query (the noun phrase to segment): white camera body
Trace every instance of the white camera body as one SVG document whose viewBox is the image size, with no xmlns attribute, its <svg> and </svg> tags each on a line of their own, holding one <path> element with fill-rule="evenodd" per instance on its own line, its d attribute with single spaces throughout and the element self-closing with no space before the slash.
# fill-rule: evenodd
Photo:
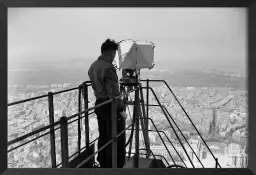
<svg viewBox="0 0 256 175">
<path fill-rule="evenodd" d="M 138 42 L 130 41 L 132 42 L 125 41 L 127 42 L 122 42 L 119 44 L 118 51 L 118 58 L 116 58 L 116 62 L 118 70 L 119 69 L 141 69 L 145 68 L 152 69 L 154 66 L 154 46 L 152 43 L 144 42 Z"/>
</svg>

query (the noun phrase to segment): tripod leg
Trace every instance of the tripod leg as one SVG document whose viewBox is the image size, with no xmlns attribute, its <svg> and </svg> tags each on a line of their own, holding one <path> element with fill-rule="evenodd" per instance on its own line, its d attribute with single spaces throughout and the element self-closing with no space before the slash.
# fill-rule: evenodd
<svg viewBox="0 0 256 175">
<path fill-rule="evenodd" d="M 134 134 L 134 128 L 136 127 L 132 127 L 131 133 L 131 135 L 132 133 L 129 147 L 128 158 L 129 160 L 131 156 L 131 152 L 133 141 L 134 136 L 133 138 Z M 133 119 L 132 123 L 135 119 L 135 112 L 133 112 L 133 118 L 132 121 Z"/>
<path fill-rule="evenodd" d="M 139 125 L 139 119 L 141 118 L 141 114 L 139 93 L 139 89 L 137 88 L 135 91 L 135 102 L 134 106 L 135 116 L 135 154 L 133 164 L 134 168 L 138 168 L 139 166 L 139 134 L 140 136 L 139 132 L 140 128 L 139 127 L 140 123 Z"/>
<path fill-rule="evenodd" d="M 139 88 L 138 91 L 138 99 L 139 103 L 138 101 L 139 104 L 136 110 L 137 110 L 138 114 L 136 115 L 138 115 L 140 119 L 139 118 L 141 125 L 141 126 L 143 137 L 145 141 L 145 145 L 147 150 L 147 156 L 148 158 L 150 154 L 149 149 L 150 149 L 149 146 L 147 139 L 146 133 L 145 130 L 146 132 L 145 123 L 145 119 L 142 118 L 141 106 L 140 104 L 141 98 L 140 100 L 140 95 L 139 95 L 141 91 L 140 90 L 141 90 L 140 86 L 137 87 Z"/>
<path fill-rule="evenodd" d="M 144 120 L 143 124 L 144 126 L 143 130 L 144 132 L 144 136 L 145 144 L 147 151 L 147 158 L 149 158 L 150 152 L 149 136 L 148 133 L 148 122 L 145 109 L 145 105 L 144 101 L 143 92 L 141 85 L 139 86 L 140 90 L 141 101 L 142 107 L 142 115 L 143 113 L 142 117 Z"/>
</svg>

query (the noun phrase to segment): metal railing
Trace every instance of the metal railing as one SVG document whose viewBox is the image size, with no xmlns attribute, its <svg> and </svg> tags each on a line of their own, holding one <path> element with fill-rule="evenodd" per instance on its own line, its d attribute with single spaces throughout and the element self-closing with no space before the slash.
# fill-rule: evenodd
<svg viewBox="0 0 256 175">
<path fill-rule="evenodd" d="M 171 145 L 178 156 L 183 164 L 184 164 L 185 167 L 187 167 L 187 166 L 180 154 L 177 150 L 176 148 L 170 140 L 167 135 L 163 130 L 159 131 L 158 130 L 159 133 L 163 133 L 166 138 L 167 139 L 169 144 Z M 152 132 L 157 132 L 156 130 L 150 130 L 150 129 L 147 131 Z M 129 128 L 128 130 L 130 130 Z M 142 131 L 141 129 L 140 131 Z"/>
<path fill-rule="evenodd" d="M 67 168 L 69 167 L 68 142 L 67 143 L 68 137 L 68 130 L 67 126 L 68 124 L 68 120 L 70 120 L 82 114 L 88 113 L 90 111 L 100 107 L 109 104 L 110 102 L 112 107 L 111 109 L 112 121 L 112 125 L 115 126 L 116 126 L 116 121 L 117 119 L 116 112 L 115 112 L 117 108 L 116 100 L 127 94 L 135 90 L 133 90 L 131 91 L 113 98 L 100 104 L 93 107 L 89 108 L 86 110 L 76 114 L 72 115 L 69 117 L 65 117 L 65 116 L 60 119 L 61 129 L 61 144 L 62 160 L 63 166 L 61 167 Z M 76 167 L 79 168 L 83 166 L 86 163 L 95 155 L 111 143 L 112 143 L 112 158 L 113 168 L 116 168 L 117 166 L 117 152 L 116 154 L 117 146 L 116 140 L 125 130 L 118 134 L 117 135 L 116 127 L 112 127 L 112 138 L 114 138 L 100 148 L 98 151 L 91 155 L 85 160 Z M 81 119 L 84 117 L 86 117 L 86 115 L 84 115 L 84 116 L 79 119 Z"/>
<path fill-rule="evenodd" d="M 51 133 L 58 129 L 61 129 L 61 144 L 62 162 L 64 167 L 68 167 L 68 161 L 70 157 L 68 155 L 68 144 L 67 139 L 68 135 L 67 129 L 67 125 L 73 122 L 78 121 L 83 118 L 88 118 L 88 115 L 92 114 L 93 112 L 89 114 L 87 113 L 95 109 L 107 104 L 112 103 L 113 108 L 112 110 L 116 109 L 116 100 L 129 93 L 131 92 L 128 92 L 128 93 L 120 95 L 93 107 L 86 109 L 83 111 L 70 116 L 71 117 L 61 117 L 60 121 L 55 122 L 49 125 L 36 130 L 8 142 L 8 146 L 9 146 L 25 139 L 41 132 L 51 129 L 51 131 L 44 134 L 18 146 L 7 151 L 10 152 L 20 147 L 37 139 Z M 21 103 L 49 96 L 49 94 L 42 96 L 33 98 L 20 101 L 9 104 L 8 106 L 10 106 Z M 56 155 L 52 156 L 51 157 L 53 162 L 55 161 L 55 163 L 51 163 L 54 169 L 56 167 Z M 50 95 L 58 94 L 62 92 L 66 92 L 77 89 L 79 88 L 72 88 L 74 89 L 70 89 L 50 94 Z M 69 123 L 67 122 L 72 119 L 73 119 L 82 115 L 83 114 L 85 115 Z M 89 147 L 89 143 L 87 140 L 86 148 Z M 53 129 L 57 126 L 60 125 L 60 127 Z M 54 151 L 51 151 L 51 154 L 54 154 Z M 51 97 L 49 98 L 52 99 Z M 53 146 L 52 144 L 51 147 Z"/>
<path fill-rule="evenodd" d="M 131 124 L 118 134 L 113 137 L 115 138 L 113 138 L 105 144 L 98 150 L 87 158 L 76 167 L 76 168 L 80 168 L 86 163 L 93 157 L 97 154 L 102 150 L 112 143 L 114 143 L 118 137 L 119 137 L 129 128 L 135 124 L 138 123 L 138 120 L 135 121 Z M 114 167 L 112 168 L 116 168 L 117 167 L 116 162 L 117 164 L 116 159 L 117 161 L 117 156 L 115 153 L 115 156 L 112 156 L 112 161 L 114 161 Z M 116 153 L 116 150 L 115 151 Z M 114 159 L 116 160 L 113 160 Z"/>
<path fill-rule="evenodd" d="M 36 130 L 17 138 L 10 141 L 6 144 L 9 146 L 25 139 L 39 133 L 48 130 L 46 129 L 50 129 L 50 132 L 48 132 L 27 142 L 24 143 L 9 150 L 6 152 L 10 152 L 33 141 L 37 139 L 47 135 L 50 134 L 51 155 L 52 168 L 56 168 L 57 167 L 56 162 L 56 154 L 55 135 L 55 131 L 61 128 L 60 127 L 56 128 L 53 128 L 61 123 L 59 121 L 55 122 L 54 119 L 54 95 L 55 95 L 76 90 L 79 90 L 79 95 L 81 87 L 76 87 L 74 88 L 68 89 L 56 92 L 49 92 L 48 94 L 30 98 L 14 102 L 7 104 L 8 108 L 9 107 L 23 103 L 28 102 L 35 100 L 41 99 L 47 97 L 48 99 L 49 122 L 49 125 Z M 86 88 L 91 85 L 89 80 L 83 83 L 87 86 L 83 86 Z M 80 140 L 81 133 L 79 133 L 79 128 L 78 131 L 78 140 Z M 86 139 L 87 147 L 89 144 L 89 139 Z M 86 102 L 84 98 L 84 103 L 88 105 L 88 99 L 87 97 L 87 101 Z M 78 129 L 79 127 L 80 129 L 80 124 L 78 119 Z M 78 102 L 81 103 L 81 98 L 79 98 Z M 84 127 L 88 130 L 88 126 Z M 80 148 L 80 143 L 78 146 L 79 150 Z M 86 108 L 86 105 L 85 106 L 84 110 L 85 109 L 89 107 Z M 86 135 L 87 137 L 85 138 L 90 138 Z"/>
<path fill-rule="evenodd" d="M 177 124 L 172 117 L 168 111 L 165 106 L 161 105 L 162 107 L 171 119 L 172 121 L 175 125 L 178 130 L 183 137 L 189 147 L 192 151 L 193 153 L 196 157 L 199 162 L 204 169 L 204 166 L 201 161 L 197 154 L 196 154 L 194 150 L 191 146 L 187 139 L 184 135 L 181 130 L 178 126 Z M 160 107 L 159 105 L 148 105 L 151 106 L 155 106 Z M 168 121 L 169 123 L 171 122 L 167 119 Z M 179 143 L 182 145 L 183 145 L 181 142 Z M 166 117 L 167 118 L 167 115 Z"/>
<path fill-rule="evenodd" d="M 80 153 L 83 149 L 87 149 L 91 144 L 95 142 L 98 138 L 91 142 L 89 140 L 89 133 L 88 116 L 94 112 L 88 113 L 91 111 L 102 106 L 107 104 L 112 103 L 112 114 L 114 114 L 113 112 L 116 108 L 116 100 L 132 92 L 130 91 L 126 93 L 95 106 L 88 109 L 88 88 L 90 81 L 87 81 L 82 88 L 78 87 L 57 92 L 49 92 L 48 94 L 19 101 L 8 104 L 8 106 L 12 106 L 18 104 L 46 97 L 48 97 L 49 111 L 49 117 L 50 125 L 41 128 L 24 135 L 18 138 L 12 140 L 8 142 L 8 146 L 9 146 L 41 132 L 45 131 L 50 129 L 50 131 L 39 136 L 29 141 L 7 151 L 10 152 L 24 145 L 48 134 L 50 134 L 51 148 L 51 153 L 52 167 L 54 168 L 59 166 L 62 164 L 64 168 L 69 166 L 68 161 L 70 158 Z M 79 103 L 78 110 L 79 112 L 69 117 L 63 117 L 58 121 L 54 122 L 54 110 L 53 97 L 54 95 L 79 89 Z M 168 122 L 172 128 L 181 145 L 189 160 L 193 167 L 194 167 L 193 163 L 181 142 L 174 128 L 169 119 L 170 118 L 186 140 L 185 136 L 184 136 L 175 122 L 172 118 L 168 111 L 165 107 L 161 105 L 156 95 L 151 87 L 149 87 L 149 82 L 164 82 L 192 124 L 196 130 L 206 146 L 214 158 L 216 162 L 216 167 L 220 166 L 217 158 L 215 158 L 213 154 L 190 118 L 166 82 L 162 80 L 140 80 L 147 82 L 147 105 L 146 103 L 147 111 L 147 117 L 149 114 L 149 106 L 153 106 L 148 104 L 149 100 L 149 89 L 151 90 L 155 97 L 159 105 L 166 117 Z M 76 121 L 78 122 L 78 151 L 69 157 L 68 152 L 68 132 L 67 125 Z M 55 138 L 54 132 L 59 129 L 61 130 L 61 145 L 62 163 L 57 165 L 56 164 Z M 86 146 L 82 148 L 80 146 L 81 142 L 81 138 L 80 123 L 81 119 L 85 119 L 86 139 Z M 117 135 L 115 130 L 113 126 L 114 131 L 112 129 L 113 139 L 109 141 L 105 147 L 111 143 L 112 143 L 112 150 L 113 157 L 116 157 L 116 138 L 122 134 Z M 81 104 L 81 92 L 84 92 L 84 111 L 82 111 Z M 165 146 L 168 153 L 172 159 L 175 165 L 175 162 L 172 157 L 161 136 L 156 128 L 158 134 L 160 138 Z M 83 161 L 80 165 L 81 166 L 93 157 L 91 154 L 87 159 Z M 135 133 L 136 143 L 138 149 L 138 133 Z M 116 158 L 112 159 L 115 168 L 117 163 Z M 71 122 L 67 122 L 75 117 L 79 117 Z M 138 160 L 135 160 L 136 164 L 136 167 L 138 167 Z M 154 126 L 155 126 L 151 118 L 147 118 L 147 120 L 151 120 Z M 136 126 L 139 129 L 138 122 L 135 122 Z M 164 133 L 170 143 L 172 144 L 166 134 Z M 94 153 L 95 155 L 103 148 Z M 187 167 L 184 161 L 180 157 L 186 167 Z M 137 128 L 135 132 L 140 132 Z M 194 153 L 192 147 L 188 144 Z M 59 126 L 58 129 L 54 127 Z M 169 116 L 168 119 L 166 112 Z M 198 159 L 201 160 L 195 154 Z M 177 154 L 176 149 L 174 148 Z M 138 155 L 138 151 L 136 154 Z M 113 117 L 116 118 L 116 116 Z M 145 120 L 145 118 L 142 119 Z"/>
<path fill-rule="evenodd" d="M 216 163 L 216 168 L 218 167 L 222 168 L 221 167 L 218 161 L 218 158 L 216 158 L 206 143 L 201 134 L 198 130 L 193 122 L 182 105 L 181 104 L 177 97 L 176 96 L 173 92 L 168 84 L 165 80 L 151 80 L 147 79 L 147 80 L 142 80 L 140 81 L 144 82 L 146 81 L 147 85 L 147 96 L 149 96 L 148 88 L 149 89 L 150 89 L 154 95 L 156 99 L 157 100 L 159 105 L 162 109 L 163 112 L 165 113 L 162 106 L 159 101 L 155 93 L 154 94 L 154 90 L 150 87 L 149 86 L 149 82 L 160 82 L 164 83 L 175 99 L 177 103 L 178 103 L 182 110 L 185 114 L 186 116 L 189 120 L 192 125 L 203 142 L 214 159 Z M 196 154 L 195 154 L 198 160 L 199 160 L 199 159 Z M 176 126 L 178 129 L 180 128 L 176 125 Z M 203 166 L 201 162 L 200 160 L 200 164 Z M 167 108 L 166 111 L 168 112 Z M 169 120 L 168 121 L 170 124 Z M 193 150 L 192 147 L 191 149 Z M 171 116 L 170 118 L 172 118 Z M 170 114 L 169 115 L 170 117 Z"/>
</svg>

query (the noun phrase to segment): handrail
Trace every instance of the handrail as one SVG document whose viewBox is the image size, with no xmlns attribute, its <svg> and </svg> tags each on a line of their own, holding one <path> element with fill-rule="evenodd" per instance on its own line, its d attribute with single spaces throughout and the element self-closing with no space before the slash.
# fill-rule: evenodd
<svg viewBox="0 0 256 175">
<path fill-rule="evenodd" d="M 188 118 L 204 143 L 207 148 L 215 160 L 217 165 L 221 168 L 221 167 L 217 160 L 201 135 L 189 116 L 169 86 L 164 80 L 150 80 L 146 79 L 148 80 L 139 80 L 142 81 L 147 81 L 147 85 L 149 81 L 154 82 L 164 82 L 165 84 L 168 88 Z M 56 126 L 60 124 L 60 120 L 49 125 L 36 130 L 17 138 L 10 141 L 6 144 L 9 146 L 25 139 L 48 129 L 54 128 Z M 86 109 L 83 111 L 70 116 L 71 117 L 67 117 L 67 120 L 70 120 L 82 114 L 84 114 L 92 110 L 102 106 L 110 103 L 115 100 L 120 99 L 121 97 L 126 95 L 134 91 L 137 87 L 135 89 L 124 94 L 122 94 L 109 100 L 102 103 L 93 107 Z M 8 107 L 11 106 L 22 103 L 46 97 L 49 97 L 49 94 L 45 95 L 43 95 L 36 97 L 32 97 L 32 98 L 14 102 L 8 104 Z M 73 88 L 64 90 L 52 93 L 50 95 L 54 95 L 74 90 L 81 88 L 79 87 L 81 86 Z M 42 134 L 38 137 L 31 140 L 32 141 L 37 139 L 45 135 L 50 133 L 50 132 Z M 85 115 L 83 117 L 70 122 L 68 124 L 73 123 L 73 122 L 89 116 Z M 168 111 L 165 106 L 160 105 L 160 101 L 159 106 L 165 109 L 166 112 L 170 115 Z M 91 84 L 87 84 L 91 82 L 92 81 L 87 81 L 82 84 L 86 84 L 90 87 Z M 24 143 L 18 146 L 19 147 L 28 143 Z M 150 87 L 148 88 L 154 93 L 152 88 Z M 12 148 L 11 150 L 8 150 L 9 152 L 15 149 Z M 165 115 L 167 115 L 166 114 L 163 109 L 162 109 Z M 177 125 L 175 126 L 179 129 Z M 170 118 L 173 120 L 171 116 Z M 156 100 L 159 101 L 158 99 Z M 170 124 L 169 120 L 168 121 Z M 55 128 L 58 129 L 60 128 Z M 174 128 L 173 129 L 175 132 Z M 188 157 L 190 160 L 189 156 Z"/>
<path fill-rule="evenodd" d="M 26 102 L 39 99 L 46 97 L 48 97 L 48 93 L 47 95 L 43 95 L 35 97 L 34 97 L 27 99 L 14 102 L 7 104 L 8 107 L 11 106 Z"/>
<path fill-rule="evenodd" d="M 51 131 L 50 131 L 48 132 L 47 132 L 37 137 L 30 140 L 15 147 L 9 150 L 7 150 L 7 154 L 8 153 L 23 146 L 31 142 L 40 138 L 44 136 L 46 136 L 46 135 L 51 133 Z M 58 130 L 59 129 L 61 128 L 59 127 L 57 128 L 55 128 L 54 131 Z"/>
<path fill-rule="evenodd" d="M 9 146 L 25 139 L 29 137 L 44 131 L 48 129 L 50 129 L 50 132 L 44 134 L 18 146 L 10 150 L 9 151 L 9 152 L 14 150 L 30 142 L 48 134 L 50 134 L 54 131 L 56 130 L 56 129 L 54 130 L 53 129 L 56 125 L 60 125 L 61 124 L 60 121 L 59 121 L 52 123 L 50 121 L 50 125 L 40 128 L 34 131 L 17 138 L 12 140 L 7 143 L 8 145 Z M 85 108 L 85 110 L 69 117 L 67 117 L 67 121 L 70 120 L 71 120 L 77 116 L 79 116 L 78 117 L 80 118 L 73 121 L 66 123 L 68 124 L 72 123 L 83 118 L 87 117 L 92 113 L 88 114 L 85 113 L 87 113 L 92 110 L 107 104 L 112 102 L 118 99 L 127 94 L 131 93 L 131 92 L 136 90 L 138 88 L 135 88 L 135 89 L 124 94 L 122 94 L 109 100 L 105 102 L 95 106 L 88 109 Z M 52 96 L 55 94 L 61 93 L 73 90 L 82 88 L 81 84 L 78 88 L 69 89 L 54 93 L 50 92 L 47 96 Z M 56 163 L 53 163 L 52 166 L 53 168 L 56 167 Z M 79 117 L 81 115 L 81 114 L 87 114 L 83 116 L 83 117 Z M 52 156 L 52 161 L 55 161 L 53 155 Z M 18 102 L 14 102 L 17 104 L 17 103 L 21 103 L 22 101 Z M 28 101 L 32 99 L 28 99 L 24 101 Z M 61 129 L 59 128 L 61 127 L 57 128 L 58 129 Z M 66 158 L 69 159 L 69 157 Z M 39 98 L 38 96 L 37 99 Z M 66 161 L 65 164 L 67 163 Z M 33 99 L 35 99 L 34 97 Z M 83 85 L 84 87 L 84 84 Z"/>
<path fill-rule="evenodd" d="M 60 124 L 60 121 L 59 121 L 47 126 L 34 131 L 20 137 L 9 142 L 8 141 L 8 145 L 10 145 L 18 142 L 36 134 L 44 131 L 48 129 L 50 129 L 59 124 Z M 109 100 L 105 102 L 88 109 L 79 113 L 73 115 L 69 117 L 67 117 L 67 120 L 70 120 L 77 116 L 78 116 L 89 111 L 112 102 L 112 101 L 122 97 L 123 96 L 128 94 L 135 90 L 136 88 L 135 89 L 124 94 L 119 95 L 118 97 L 114 97 L 114 98 Z M 52 95 L 60 93 L 65 92 L 72 90 L 77 89 L 79 88 L 72 88 L 74 89 L 64 90 L 59 92 L 53 93 L 50 94 Z M 80 120 L 78 119 L 75 120 L 69 123 L 69 124 L 74 122 L 75 121 Z M 43 136 L 39 136 L 39 137 L 32 139 L 34 140 Z M 51 132 L 44 134 L 45 135 L 50 133 Z M 169 156 L 173 159 L 171 155 Z M 83 118 L 86 116 L 81 117 Z M 28 143 L 31 142 L 30 140 Z M 173 162 L 175 163 L 174 159 Z M 15 102 L 18 103 L 20 102 Z M 39 98 L 38 96 L 37 98 Z M 29 100 L 28 98 L 27 100 Z M 59 129 L 58 127 L 57 129 Z M 26 142 L 25 144 L 27 144 Z M 12 150 L 14 150 L 13 148 Z"/>
<path fill-rule="evenodd" d="M 36 134 L 44 131 L 53 127 L 55 127 L 55 126 L 60 124 L 60 121 L 57 121 L 52 124 L 41 128 L 24 135 L 16 139 L 12 140 L 8 142 L 8 146 L 12 144 L 16 143 L 27 138 Z M 70 120 L 78 116 L 86 113 L 90 111 L 98 108 L 105 105 L 110 103 L 114 100 L 119 99 L 124 96 L 134 91 L 135 91 L 135 89 L 133 90 L 127 92 L 127 93 L 119 95 L 119 96 L 113 98 L 98 105 L 96 105 L 83 111 L 70 116 L 71 117 L 67 117 L 68 120 Z"/>
<path fill-rule="evenodd" d="M 136 90 L 136 88 L 134 89 L 129 91 L 125 93 L 118 96 L 114 97 L 111 99 L 99 104 L 94 106 L 94 107 L 89 108 L 81 112 L 75 114 L 68 117 L 67 118 L 68 120 L 73 119 L 73 118 L 78 116 L 82 114 L 86 114 L 85 113 L 98 108 L 110 103 L 115 100 L 119 99 L 124 96 Z"/>
<path fill-rule="evenodd" d="M 60 122 L 58 121 L 50 125 L 48 125 L 44 127 L 38 129 L 22 136 L 12 140 L 7 143 L 7 146 L 9 146 L 18 142 L 34 135 L 47 130 L 48 129 L 49 129 L 60 124 Z"/>
<path fill-rule="evenodd" d="M 70 124 L 84 118 L 88 116 L 83 115 L 85 116 L 83 116 L 80 118 L 78 118 L 67 123 Z M 87 114 L 90 115 L 96 112 L 94 111 L 93 111 L 90 113 Z"/>
<path fill-rule="evenodd" d="M 159 133 L 163 133 L 167 139 L 168 141 L 174 149 L 176 153 L 179 157 L 180 159 L 186 167 L 187 167 L 184 161 L 175 147 L 166 134 L 162 129 L 160 132 L 159 130 Z M 158 132 L 155 130 L 147 130 L 150 132 Z M 127 130 L 132 130 L 130 129 L 129 129 Z M 140 131 L 142 131 L 141 128 Z"/>
<path fill-rule="evenodd" d="M 172 117 L 169 112 L 164 105 L 163 107 L 173 122 L 183 137 L 184 139 L 187 143 L 190 148 L 198 160 L 199 162 L 202 166 L 204 169 L 204 166 L 201 161 L 199 157 L 197 155 L 194 150 L 191 146 L 186 138 L 180 129 L 177 124 Z"/>
<path fill-rule="evenodd" d="M 134 122 L 127 127 L 114 138 L 109 141 L 105 144 L 97 151 L 93 154 L 91 155 L 76 167 L 76 168 L 80 168 L 81 167 L 94 156 L 99 152 L 110 144 L 121 135 L 138 121 L 135 120 Z M 153 124 L 156 130 L 156 131 L 159 135 L 159 136 L 161 139 L 166 148 L 166 149 L 170 156 L 173 161 L 174 164 L 176 165 L 176 164 L 165 144 L 161 136 L 152 119 L 148 118 L 144 118 L 147 119 L 151 120 L 151 121 Z M 144 119 L 140 117 L 141 118 L 139 118 L 136 120 L 142 119 Z M 152 155 L 153 153 L 151 149 Z"/>
<path fill-rule="evenodd" d="M 131 124 L 118 134 L 117 134 L 115 138 L 113 138 L 105 144 L 99 149 L 94 153 L 91 155 L 77 166 L 76 168 L 80 168 L 81 167 L 86 163 L 94 156 L 99 152 L 109 145 L 110 144 L 119 137 L 129 128 L 137 122 L 139 121 L 136 120 Z"/>
<path fill-rule="evenodd" d="M 39 96 L 26 99 L 10 103 L 7 104 L 8 107 L 11 106 L 26 102 L 28 102 L 34 100 L 40 99 L 46 97 L 50 96 L 47 94 Z M 52 92 L 52 95 L 56 95 L 58 94 L 67 92 L 79 89 L 79 85 L 78 87 L 68 89 L 55 92 Z M 83 83 L 86 84 L 89 86 L 91 86 L 91 84 L 87 84 L 87 83 L 91 83 L 91 81 L 87 81 Z"/>
<path fill-rule="evenodd" d="M 168 122 L 173 130 L 175 135 L 180 143 L 180 144 L 182 147 L 192 166 L 194 169 L 195 167 L 192 160 L 190 158 L 184 146 L 181 141 L 172 124 L 167 116 L 167 115 L 164 109 L 163 109 L 161 104 L 154 91 L 151 87 L 146 87 L 146 89 L 150 89 L 154 96 L 157 102 L 161 108 Z M 144 86 L 143 88 L 145 89 Z"/>
<path fill-rule="evenodd" d="M 180 155 L 174 146 L 169 139 L 165 132 L 161 130 L 160 132 L 159 130 L 159 133 L 163 133 L 168 140 L 171 144 L 179 157 L 184 164 L 186 168 L 187 167 L 184 161 L 181 157 Z M 154 154 L 154 155 L 162 158 L 166 161 L 167 165 L 169 165 L 169 163 L 164 156 L 160 155 L 158 155 Z M 76 152 L 69 157 L 70 158 L 71 158 L 78 153 L 80 152 L 78 151 Z M 91 143 L 90 141 L 90 145 L 94 143 L 94 142 L 98 140 L 98 138 L 94 139 Z M 86 149 L 86 146 L 84 146 L 84 147 L 79 150 L 81 151 L 83 150 Z M 155 130 L 149 130 L 147 131 L 154 132 L 158 132 Z M 62 162 L 57 165 L 55 166 L 57 167 L 61 165 L 62 163 Z M 148 154 L 139 153 L 142 155 L 146 155 Z M 132 129 L 128 129 L 126 130 L 130 130 Z M 151 149 L 152 155 L 153 153 Z M 134 154 L 136 153 L 132 153 L 130 154 Z"/>
<path fill-rule="evenodd" d="M 39 133 L 51 128 L 52 127 L 53 127 L 60 124 L 60 122 L 58 121 L 50 125 L 48 125 L 44 127 L 38 129 L 22 136 L 12 140 L 7 143 L 8 147 L 9 146 L 25 139 Z M 76 120 L 71 121 L 67 124 L 70 124 L 78 120 L 77 118 Z M 88 114 L 89 115 L 90 115 L 94 113 L 94 111 Z M 82 119 L 86 117 L 87 116 L 83 116 L 83 117 L 80 118 Z M 56 128 L 58 129 L 61 127 Z"/>
<path fill-rule="evenodd" d="M 159 137 L 160 137 L 161 140 L 164 145 L 164 146 L 166 149 L 174 164 L 176 165 L 176 164 L 172 156 L 171 155 L 171 154 L 166 145 L 163 139 L 158 130 L 156 126 L 151 118 L 145 117 L 146 118 L 139 117 L 139 119 L 150 120 L 152 123 L 157 132 Z"/>
<path fill-rule="evenodd" d="M 154 156 L 160 157 L 164 159 L 166 162 L 168 166 L 169 164 L 169 163 L 164 156 L 160 155 L 154 154 Z M 96 139 L 95 139 L 91 142 L 88 144 L 90 145 L 97 141 L 99 138 L 98 136 Z M 74 156 L 80 152 L 78 151 L 74 153 L 69 157 L 69 159 L 73 157 Z M 86 146 L 84 146 L 84 147 L 79 150 L 81 151 L 85 149 L 86 151 Z M 60 166 L 62 163 L 61 161 L 57 166 L 56 164 L 56 167 Z M 160 133 L 163 132 L 166 136 L 168 138 L 164 131 L 159 131 Z M 148 155 L 143 153 L 142 153 L 138 153 L 142 155 Z M 148 131 L 156 132 L 157 131 L 151 130 Z M 136 153 L 132 153 L 130 154 L 134 154 Z M 129 130 L 131 129 L 126 129 Z"/>
<path fill-rule="evenodd" d="M 6 152 L 10 152 L 20 147 L 25 145 L 46 135 L 51 133 L 52 131 L 50 131 L 48 132 L 43 134 L 24 143 L 9 150 Z M 26 135 L 19 137 L 18 138 L 13 140 L 9 142 L 8 141 L 8 146 L 9 146 L 18 142 L 34 135 L 38 133 L 35 133 L 35 134 L 27 136 Z M 69 124 L 70 124 L 80 119 L 75 119 L 77 120 L 74 120 L 68 123 Z M 53 131 L 55 131 L 61 128 L 59 126 L 57 129 L 56 127 Z M 94 113 L 94 111 L 88 114 L 89 115 L 90 115 Z M 85 117 L 84 115 L 81 119 Z M 39 131 L 42 132 L 44 131 Z"/>
<path fill-rule="evenodd" d="M 177 102 L 178 102 L 179 106 L 180 106 L 187 117 L 197 132 L 199 136 L 204 143 L 207 148 L 215 160 L 217 160 L 216 158 L 208 146 L 198 130 L 189 116 L 184 108 L 181 104 L 176 96 L 173 92 L 168 84 L 165 80 L 150 80 L 148 81 L 155 82 L 163 82 L 167 87 Z M 220 168 L 222 167 L 220 165 L 219 162 L 216 162 Z M 140 80 L 143 81 L 147 81 L 145 80 Z"/>
<path fill-rule="evenodd" d="M 77 87 L 56 92 L 48 92 L 48 94 L 43 95 L 26 99 L 19 101 L 13 102 L 6 105 L 9 107 L 18 104 L 28 102 L 33 100 L 37 100 L 43 98 L 48 97 L 48 98 L 49 122 L 50 126 L 54 126 L 52 125 L 54 122 L 54 104 L 53 99 L 54 95 L 78 89 L 79 91 L 79 98 L 80 98 L 81 94 L 80 96 L 81 88 L 83 87 L 87 87 L 91 85 L 89 81 L 84 82 L 84 83 Z M 51 127 L 49 132 L 50 136 L 51 157 L 52 164 L 52 168 L 56 167 L 56 155 L 55 136 L 54 127 Z M 27 142 L 19 145 L 8 151 L 11 151 L 27 144 L 34 140 L 43 136 L 47 135 L 47 133 L 46 133 Z M 80 130 L 80 124 L 78 120 L 78 141 L 78 145 L 80 150 L 80 145 L 79 143 L 81 138 L 79 138 Z M 22 137 L 16 138 L 16 140 L 11 140 L 15 142 L 16 142 L 21 139 L 21 140 L 25 139 L 23 135 Z M 6 144 L 12 144 L 12 142 L 10 142 Z M 79 103 L 81 99 L 77 99 L 79 100 Z M 34 133 L 29 133 L 32 134 L 36 134 Z M 88 108 L 87 106 L 85 109 Z M 88 138 L 90 137 L 85 137 Z"/>
<path fill-rule="evenodd" d="M 69 159 L 73 157 L 77 154 L 79 153 L 79 151 L 86 150 L 87 146 L 86 148 L 86 145 L 78 151 L 74 153 L 69 157 Z M 90 142 L 89 145 L 90 146 L 100 138 L 98 136 L 97 138 Z M 62 165 L 63 162 L 61 162 L 57 165 L 55 166 L 57 167 L 59 166 Z"/>
<path fill-rule="evenodd" d="M 164 131 L 159 131 L 159 132 L 164 134 L 168 141 L 172 146 L 174 149 L 176 153 L 179 157 L 181 161 L 182 161 L 185 166 L 186 167 L 187 167 L 186 163 L 184 161 L 175 147 L 168 137 Z M 153 130 L 148 130 L 151 131 L 155 131 Z"/>
<path fill-rule="evenodd" d="M 195 152 L 191 146 L 182 132 L 175 121 L 174 120 L 167 109 L 164 105 L 161 105 L 162 107 L 167 113 L 168 114 L 172 121 L 175 125 L 183 137 L 184 139 L 187 143 L 190 148 L 195 155 L 199 162 L 202 166 L 204 169 L 204 166 L 201 161 L 200 159 Z M 150 106 L 161 107 L 158 105 L 148 105 Z"/>
</svg>

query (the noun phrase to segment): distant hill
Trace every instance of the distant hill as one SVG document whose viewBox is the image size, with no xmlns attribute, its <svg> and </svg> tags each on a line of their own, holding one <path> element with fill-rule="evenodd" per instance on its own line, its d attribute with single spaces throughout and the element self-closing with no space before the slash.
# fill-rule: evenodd
<svg viewBox="0 0 256 175">
<path fill-rule="evenodd" d="M 246 84 L 247 80 L 246 77 L 234 77 L 230 75 L 211 73 L 206 72 L 202 71 L 192 70 L 190 71 L 171 72 L 165 71 L 162 72 L 158 71 L 152 72 L 152 73 L 147 71 L 147 72 L 142 73 L 142 78 L 155 79 L 162 79 L 167 81 L 170 86 L 174 86 L 195 87 L 231 87 L 237 89 L 245 90 L 247 89 Z"/>
<path fill-rule="evenodd" d="M 167 64 L 162 63 L 157 63 L 156 67 L 151 70 L 142 69 L 141 76 L 142 79 L 163 79 L 167 81 L 172 86 L 191 86 L 198 87 L 202 86 L 209 87 L 232 87 L 238 89 L 246 89 L 246 76 L 234 76 L 235 68 L 231 69 L 224 66 L 215 67 L 216 65 L 211 68 L 206 66 L 201 62 L 202 67 L 193 63 L 190 67 L 190 64 L 183 64 L 179 63 L 173 64 L 169 63 Z M 50 84 L 75 83 L 81 80 L 85 81 L 89 79 L 87 73 L 89 67 L 93 61 L 98 58 L 92 59 L 77 58 L 72 60 L 52 61 L 48 62 L 44 61 L 40 62 L 30 62 L 11 63 L 8 66 L 8 85 L 25 85 L 32 84 L 36 85 L 41 84 Z M 230 72 L 234 74 L 228 73 Z"/>
</svg>

